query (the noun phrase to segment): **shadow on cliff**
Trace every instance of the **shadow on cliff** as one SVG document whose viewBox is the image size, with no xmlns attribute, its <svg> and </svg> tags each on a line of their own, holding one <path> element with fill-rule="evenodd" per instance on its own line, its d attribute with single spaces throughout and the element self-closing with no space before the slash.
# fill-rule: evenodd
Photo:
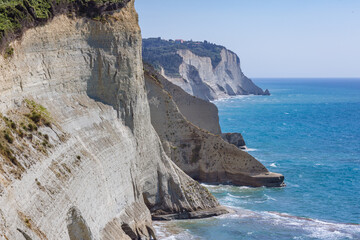
<svg viewBox="0 0 360 240">
<path fill-rule="evenodd" d="M 91 98 L 95 100 L 111 106 L 116 110 L 118 119 L 123 120 L 124 124 L 132 130 L 134 129 L 134 116 L 132 104 L 133 97 L 130 96 L 132 91 L 130 82 L 133 77 L 134 78 L 130 58 L 121 52 L 117 44 L 113 44 L 117 40 L 112 31 L 108 31 L 101 22 L 95 22 L 87 39 L 89 45 L 96 51 L 92 53 L 88 53 L 89 57 L 89 62 L 91 70 L 91 75 L 87 82 L 87 95 Z M 130 36 L 128 44 L 131 45 L 134 40 Z"/>
</svg>

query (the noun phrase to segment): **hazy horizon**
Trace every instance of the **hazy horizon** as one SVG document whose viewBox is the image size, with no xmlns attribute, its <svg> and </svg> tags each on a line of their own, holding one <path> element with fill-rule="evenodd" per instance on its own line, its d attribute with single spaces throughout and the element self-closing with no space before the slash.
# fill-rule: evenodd
<svg viewBox="0 0 360 240">
<path fill-rule="evenodd" d="M 160 37 L 164 39 L 180 39 L 198 41 L 206 40 L 215 44 L 222 45 L 238 54 L 241 60 L 241 66 L 244 73 L 251 78 L 360 78 L 359 58 L 360 54 L 360 1 L 350 0 L 319 0 L 315 2 L 308 0 L 296 0 L 292 1 L 280 0 L 228 0 L 221 3 L 213 0 L 200 0 L 193 2 L 188 0 L 176 1 L 152 0 L 154 1 L 136 0 L 136 8 L 139 14 L 140 24 L 144 38 L 155 37 Z"/>
</svg>

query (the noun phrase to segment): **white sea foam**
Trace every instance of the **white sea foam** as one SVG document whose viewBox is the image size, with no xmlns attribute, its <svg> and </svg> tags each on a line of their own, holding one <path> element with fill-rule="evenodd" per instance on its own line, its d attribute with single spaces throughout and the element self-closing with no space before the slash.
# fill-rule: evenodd
<svg viewBox="0 0 360 240">
<path fill-rule="evenodd" d="M 229 207 L 236 211 L 235 213 L 221 216 L 217 218 L 236 219 L 241 219 L 243 220 L 249 218 L 249 221 L 255 221 L 259 222 L 259 224 L 272 226 L 276 225 L 287 229 L 290 231 L 296 231 L 303 232 L 302 237 L 296 238 L 297 239 L 306 239 L 310 238 L 323 239 L 333 240 L 348 239 L 360 239 L 360 225 L 356 224 L 333 223 L 314 219 L 293 216 L 289 214 L 276 212 L 260 211 L 252 211 L 238 207 Z"/>
<path fill-rule="evenodd" d="M 175 221 L 169 222 L 162 222 L 154 221 L 153 225 L 157 239 L 162 240 L 191 240 L 200 239 L 195 236 L 191 235 L 187 230 L 177 227 Z"/>
<path fill-rule="evenodd" d="M 293 216 L 285 213 L 262 211 L 253 211 L 237 207 L 226 206 L 234 209 L 233 213 L 223 215 L 215 217 L 221 221 L 241 219 L 242 221 L 246 220 L 254 222 L 258 222 L 261 226 L 268 227 L 276 226 L 294 232 L 298 232 L 300 236 L 293 237 L 293 239 L 309 239 L 309 238 L 333 240 L 352 239 L 360 239 L 360 225 L 328 222 L 314 219 Z M 154 227 L 159 240 L 185 240 L 204 239 L 197 236 L 191 235 L 189 231 L 178 226 L 176 221 L 169 222 L 154 222 Z M 249 235 L 257 234 L 253 230 L 246 233 Z M 228 223 L 223 222 L 221 226 L 228 227 Z M 192 220 L 195 224 L 197 220 Z M 207 220 L 198 220 L 202 222 Z M 233 198 L 230 195 L 229 198 Z"/>
<path fill-rule="evenodd" d="M 201 185 L 209 189 L 214 192 L 227 192 L 243 190 L 250 189 L 254 189 L 254 188 L 243 186 L 225 185 L 220 184 L 218 185 L 213 185 L 202 183 L 201 184 Z"/>
<path fill-rule="evenodd" d="M 271 167 L 275 167 L 276 169 L 277 165 L 274 163 L 270 164 Z"/>
<path fill-rule="evenodd" d="M 251 152 L 258 151 L 258 149 L 252 148 L 246 148 L 245 151 L 247 152 Z"/>
<path fill-rule="evenodd" d="M 263 195 L 268 199 L 274 201 L 278 201 L 276 199 L 271 197 L 266 194 Z"/>
<path fill-rule="evenodd" d="M 238 95 L 236 96 L 230 96 L 222 98 L 220 98 L 215 100 L 209 101 L 215 104 L 218 103 L 223 102 L 227 102 L 231 101 L 235 99 L 242 99 L 252 97 L 256 95 Z"/>
<path fill-rule="evenodd" d="M 272 224 L 280 225 L 286 228 L 301 230 L 305 231 L 305 233 L 308 237 L 320 239 L 330 239 L 328 240 L 337 239 L 360 239 L 360 225 L 348 224 L 338 223 L 334 223 L 307 218 L 298 217 L 283 213 L 273 212 L 259 212 L 258 214 L 265 220 Z"/>
</svg>

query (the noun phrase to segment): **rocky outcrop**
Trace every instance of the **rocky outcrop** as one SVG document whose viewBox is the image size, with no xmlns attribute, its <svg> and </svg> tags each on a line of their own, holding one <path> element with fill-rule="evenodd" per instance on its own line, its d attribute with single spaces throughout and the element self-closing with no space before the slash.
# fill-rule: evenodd
<svg viewBox="0 0 360 240">
<path fill-rule="evenodd" d="M 258 161 L 246 152 L 242 151 L 235 146 L 224 141 L 221 137 L 210 132 L 202 129 L 187 120 L 177 106 L 175 100 L 164 88 L 164 84 L 167 80 L 151 68 L 147 68 L 145 72 L 146 87 L 148 91 L 148 96 L 151 113 L 151 121 L 161 140 L 167 155 L 186 173 L 193 178 L 200 181 L 208 183 L 226 183 L 238 185 L 252 186 L 256 187 L 261 186 L 277 187 L 282 186 L 284 178 L 281 174 L 271 173 Z"/>
<path fill-rule="evenodd" d="M 178 86 L 172 83 L 165 78 L 159 76 L 153 68 L 153 67 L 145 63 L 145 68 L 146 74 L 152 78 L 155 81 L 162 85 L 163 88 L 171 95 L 172 99 L 175 103 L 182 115 L 190 122 L 200 128 L 216 135 L 220 135 L 223 139 L 225 141 L 236 146 L 241 149 L 246 149 L 246 145 L 242 135 L 239 133 L 222 133 L 219 123 L 218 109 L 213 103 L 194 97 L 187 93 Z"/>
<path fill-rule="evenodd" d="M 224 213 L 217 201 L 207 190 L 188 176 L 173 163 L 164 151 L 161 142 L 150 121 L 150 111 L 144 84 L 141 54 L 141 37 L 133 0 L 127 6 L 106 16 L 100 22 L 84 18 L 71 18 L 61 14 L 45 25 L 27 30 L 21 40 L 10 43 L 14 51 L 13 57 L 5 59 L 0 55 L 0 125 L 1 131 L 0 144 L 0 239 L 148 239 L 155 236 L 151 223 L 153 217 L 195 215 L 208 216 Z"/>
<path fill-rule="evenodd" d="M 178 50 L 177 53 L 183 60 L 179 68 L 180 77 L 167 76 L 164 70 L 162 74 L 173 83 L 179 86 L 188 93 L 199 98 L 206 100 L 213 100 L 221 98 L 226 98 L 231 96 L 252 94 L 257 95 L 271 95 L 268 90 L 263 91 L 262 89 L 258 87 L 248 78 L 244 75 L 240 67 L 240 59 L 236 54 L 224 48 L 223 49 L 220 54 L 222 59 L 214 69 L 210 57 L 201 57 L 186 49 Z"/>
<path fill-rule="evenodd" d="M 246 145 L 243 136 L 239 133 L 222 133 L 221 136 L 223 139 L 225 141 L 236 146 L 237 147 L 241 149 L 246 149 Z"/>
<path fill-rule="evenodd" d="M 221 129 L 219 123 L 218 109 L 213 103 L 206 101 L 190 95 L 178 86 L 169 81 L 163 77 L 159 77 L 158 75 L 151 65 L 144 63 L 146 75 L 152 78 L 153 80 L 158 82 L 171 96 L 173 100 L 184 117 L 189 121 L 197 126 L 214 134 L 221 134 Z"/>
</svg>

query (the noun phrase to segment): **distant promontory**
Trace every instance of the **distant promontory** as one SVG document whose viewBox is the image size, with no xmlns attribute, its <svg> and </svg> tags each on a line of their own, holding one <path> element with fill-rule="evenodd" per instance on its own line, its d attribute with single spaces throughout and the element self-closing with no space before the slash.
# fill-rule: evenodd
<svg viewBox="0 0 360 240">
<path fill-rule="evenodd" d="M 222 46 L 207 42 L 176 40 L 164 40 L 160 38 L 143 39 L 143 57 L 144 61 L 150 64 L 169 80 L 183 89 L 188 93 L 199 98 L 206 100 L 214 100 L 239 95 L 271 95 L 268 90 L 263 90 L 254 84 L 251 79 L 247 78 L 242 71 L 240 65 L 240 58 L 233 52 Z"/>
</svg>

